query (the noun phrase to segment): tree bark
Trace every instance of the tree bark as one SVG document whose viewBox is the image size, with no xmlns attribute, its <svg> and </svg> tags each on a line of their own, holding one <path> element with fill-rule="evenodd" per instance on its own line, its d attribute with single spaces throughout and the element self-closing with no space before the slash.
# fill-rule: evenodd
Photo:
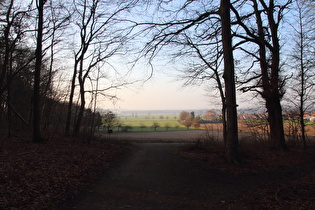
<svg viewBox="0 0 315 210">
<path fill-rule="evenodd" d="M 37 45 L 35 54 L 36 58 L 34 77 L 34 81 L 33 100 L 33 142 L 35 143 L 39 143 L 43 141 L 43 138 L 41 137 L 40 128 L 40 79 L 42 63 L 42 50 L 43 28 L 43 13 L 45 0 L 39 0 L 35 3 L 37 4 L 38 16 L 37 40 Z"/>
<path fill-rule="evenodd" d="M 298 5 L 298 13 L 299 29 L 298 33 L 299 39 L 298 48 L 299 52 L 298 59 L 300 63 L 300 91 L 299 96 L 300 100 L 299 109 L 299 115 L 301 131 L 302 144 L 302 148 L 306 150 L 306 141 L 305 124 L 304 120 L 305 108 L 305 103 L 304 103 L 307 96 L 306 91 L 307 93 L 307 77 L 306 73 L 307 69 L 305 68 L 305 64 L 308 62 L 304 60 L 305 54 L 305 42 L 304 42 L 306 38 L 305 34 L 304 27 L 306 27 L 303 20 L 303 13 L 302 9 L 300 5 Z"/>
<path fill-rule="evenodd" d="M 273 106 L 269 107 L 268 114 L 270 111 L 270 118 L 273 117 L 273 119 L 269 119 L 271 134 L 271 138 L 276 141 L 275 145 L 277 149 L 287 149 L 285 141 L 283 123 L 281 103 L 282 94 L 280 92 L 282 87 L 279 87 L 280 81 L 279 72 L 280 74 L 280 47 L 278 35 L 278 25 L 275 23 L 273 11 L 274 9 L 273 0 L 270 3 L 270 9 L 268 13 L 268 17 L 274 50 L 273 49 L 272 54 L 271 77 L 271 86 L 274 92 L 273 96 L 270 101 Z"/>
<path fill-rule="evenodd" d="M 253 4 L 258 32 L 257 43 L 259 46 L 259 58 L 261 73 L 262 88 L 263 90 L 261 94 L 265 100 L 266 104 L 265 104 L 268 114 L 268 119 L 270 131 L 270 141 L 272 146 L 276 149 L 287 149 L 285 142 L 284 133 L 282 113 L 281 100 L 283 94 L 281 92 L 281 82 L 279 74 L 280 72 L 279 65 L 280 67 L 280 48 L 278 36 L 278 26 L 274 19 L 274 8 L 273 1 L 271 0 L 269 6 L 263 5 L 268 18 L 268 23 L 271 34 L 272 45 L 271 43 L 268 48 L 271 54 L 271 64 L 268 60 L 267 53 L 265 36 L 266 36 L 264 31 L 263 20 L 261 16 L 261 11 L 256 0 L 252 0 Z"/>
<path fill-rule="evenodd" d="M 72 112 L 73 101 L 75 86 L 75 82 L 77 74 L 77 68 L 78 62 L 76 59 L 75 62 L 73 74 L 71 82 L 70 93 L 68 105 L 67 116 L 66 123 L 65 134 L 68 135 L 69 135 L 71 122 Z"/>
<path fill-rule="evenodd" d="M 273 47 L 271 51 L 272 55 L 271 71 L 269 81 L 269 85 L 263 86 L 264 90 L 263 91 L 264 97 L 266 101 L 266 106 L 268 113 L 268 118 L 270 129 L 270 137 L 272 142 L 275 149 L 279 149 L 286 150 L 287 148 L 285 141 L 282 113 L 281 102 L 282 95 L 280 91 L 282 87 L 279 86 L 281 82 L 279 77 L 280 69 L 280 47 L 278 35 L 278 24 L 275 23 L 274 14 L 274 4 L 273 0 L 271 0 L 269 4 L 269 8 L 267 10 L 268 21 L 270 28 Z M 267 74 L 268 68 L 263 70 L 267 72 L 264 74 Z"/>
<path fill-rule="evenodd" d="M 79 113 L 77 119 L 75 123 L 74 131 L 73 132 L 73 136 L 75 136 L 75 137 L 79 134 L 80 130 L 80 129 L 82 122 L 83 117 L 85 108 L 85 97 L 84 80 L 82 78 L 82 71 L 80 70 L 79 80 L 80 90 L 80 94 L 81 102 L 79 110 Z"/>
<path fill-rule="evenodd" d="M 10 21 L 10 16 L 13 6 L 14 1 L 10 1 L 6 15 L 6 24 L 4 27 L 3 35 L 5 50 L 3 65 L 1 62 L 2 60 L 0 62 L 0 106 L 2 106 L 3 100 L 2 102 L 3 98 L 2 96 L 6 89 L 7 91 L 7 101 L 6 101 L 8 109 L 8 137 L 11 137 L 11 118 L 10 114 L 11 112 L 9 104 L 10 98 L 10 91 L 9 86 L 5 87 L 9 80 L 9 60 L 10 54 L 12 54 L 10 47 L 10 40 L 9 36 L 10 34 L 10 30 L 12 26 L 13 21 L 11 19 Z M 0 58 L 1 60 L 1 55 Z"/>
<path fill-rule="evenodd" d="M 282 110 L 279 98 L 278 96 L 272 97 L 269 96 L 265 98 L 266 102 L 266 106 L 268 113 L 268 119 L 270 130 L 270 138 L 272 146 L 276 149 L 283 149 L 283 150 L 287 149 L 287 147 L 285 143 L 284 133 L 283 122 L 282 114 Z"/>
<path fill-rule="evenodd" d="M 235 76 L 233 52 L 232 43 L 231 29 L 230 12 L 230 0 L 221 0 L 220 7 L 220 13 L 222 25 L 222 42 L 223 46 L 224 66 L 224 77 L 225 85 L 226 107 L 226 114 L 227 112 L 226 119 L 227 128 L 226 137 L 226 157 L 229 162 L 235 163 L 239 163 L 238 148 L 238 131 L 237 112 L 236 95 L 235 80 L 234 76 Z"/>
</svg>

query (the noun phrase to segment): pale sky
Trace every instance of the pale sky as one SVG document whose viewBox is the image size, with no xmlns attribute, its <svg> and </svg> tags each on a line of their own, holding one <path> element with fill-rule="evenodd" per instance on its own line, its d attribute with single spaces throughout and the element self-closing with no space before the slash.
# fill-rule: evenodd
<svg viewBox="0 0 315 210">
<path fill-rule="evenodd" d="M 210 84 L 205 83 L 199 86 L 192 86 L 182 87 L 184 81 L 179 79 L 179 73 L 174 70 L 169 69 L 168 73 L 162 70 L 158 66 L 155 70 L 152 78 L 142 85 L 138 84 L 132 86 L 128 88 L 123 88 L 117 91 L 116 94 L 119 99 L 115 104 L 109 101 L 101 101 L 98 106 L 103 109 L 118 110 L 124 109 L 125 110 L 184 110 L 215 109 L 221 109 L 221 100 L 215 89 L 211 90 L 213 86 L 213 80 Z M 249 108 L 258 109 L 263 104 L 249 94 L 245 94 L 238 94 L 237 98 L 239 109 Z M 145 72 L 138 71 L 137 74 L 145 74 Z M 145 76 L 141 77 L 145 79 Z"/>
<path fill-rule="evenodd" d="M 206 95 L 205 88 L 204 86 L 196 87 L 182 87 L 182 82 L 178 81 L 175 81 L 175 78 L 165 76 L 161 75 L 156 75 L 141 87 L 136 87 L 129 89 L 122 90 L 117 92 L 117 96 L 121 99 L 119 99 L 114 106 L 109 102 L 105 103 L 112 108 L 117 109 L 140 110 L 175 110 L 206 109 L 210 109 L 210 100 Z"/>
<path fill-rule="evenodd" d="M 219 95 L 209 95 L 206 90 L 206 84 L 199 87 L 194 86 L 190 86 L 182 88 L 182 82 L 176 82 L 170 78 L 164 77 L 159 78 L 154 78 L 146 83 L 142 88 L 138 89 L 118 91 L 116 95 L 120 98 L 114 105 L 110 102 L 105 102 L 107 104 L 99 108 L 115 110 L 123 109 L 130 110 L 184 110 L 215 109 L 221 109 L 220 100 Z M 239 105 L 238 109 L 243 109 L 248 108 L 259 110 L 263 105 L 258 99 L 247 96 L 244 94 L 238 94 L 237 100 Z"/>
</svg>

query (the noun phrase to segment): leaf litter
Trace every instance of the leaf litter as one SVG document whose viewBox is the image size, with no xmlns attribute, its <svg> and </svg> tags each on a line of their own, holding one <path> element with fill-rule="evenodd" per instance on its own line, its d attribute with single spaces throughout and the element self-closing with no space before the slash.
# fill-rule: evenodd
<svg viewBox="0 0 315 210">
<path fill-rule="evenodd" d="M 29 209 L 56 208 L 58 204 L 74 197 L 81 191 L 95 180 L 102 171 L 110 166 L 114 159 L 126 152 L 127 148 L 117 144 L 101 143 L 88 144 L 59 141 L 52 141 L 41 144 L 34 144 L 24 139 L 11 139 L 1 138 L 0 146 L 0 209 Z"/>
<path fill-rule="evenodd" d="M 281 210 L 292 209 L 315 209 L 315 152 L 313 147 L 308 148 L 306 151 L 291 147 L 289 151 L 276 151 L 266 147 L 257 147 L 257 145 L 243 143 L 240 149 L 241 162 L 239 165 L 231 164 L 224 160 L 224 146 L 216 144 L 191 146 L 182 151 L 182 155 L 187 158 L 194 159 L 215 170 L 222 174 L 226 174 L 236 180 L 248 180 L 252 185 L 248 184 L 248 192 L 244 194 L 239 194 L 235 196 L 235 200 L 228 202 L 223 202 L 220 207 L 224 209 L 277 209 Z"/>
</svg>

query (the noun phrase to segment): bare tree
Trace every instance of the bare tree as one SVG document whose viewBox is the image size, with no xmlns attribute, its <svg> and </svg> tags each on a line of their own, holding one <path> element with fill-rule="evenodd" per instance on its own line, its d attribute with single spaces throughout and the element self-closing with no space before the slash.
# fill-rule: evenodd
<svg viewBox="0 0 315 210">
<path fill-rule="evenodd" d="M 57 1 L 49 0 L 46 6 L 45 11 L 45 28 L 47 29 L 44 34 L 44 42 L 46 41 L 44 50 L 44 54 L 46 54 L 48 66 L 48 71 L 43 72 L 42 79 L 43 86 L 41 91 L 43 96 L 42 110 L 42 114 L 44 118 L 44 124 L 45 128 L 49 128 L 51 115 L 53 109 L 52 104 L 50 98 L 56 98 L 56 94 L 53 87 L 53 80 L 57 73 L 58 69 L 55 64 L 57 55 L 58 52 L 62 52 L 61 43 L 65 43 L 65 31 L 70 24 L 71 16 L 70 8 L 61 1 Z"/>
<path fill-rule="evenodd" d="M 114 89 L 118 89 L 125 85 L 127 85 L 127 83 L 120 83 L 114 84 L 114 81 L 108 82 L 108 79 L 102 72 L 103 65 L 99 66 L 96 66 L 97 70 L 95 78 L 94 78 L 93 74 L 90 74 L 88 78 L 90 82 L 90 89 L 85 91 L 90 94 L 91 97 L 90 106 L 93 111 L 91 120 L 89 123 L 90 129 L 88 142 L 92 139 L 95 129 L 94 123 L 95 125 L 97 118 L 99 114 L 96 110 L 97 110 L 97 102 L 99 97 L 105 97 L 105 98 L 110 100 L 114 100 L 117 98 L 115 94 L 110 94 L 109 92 Z M 113 112 L 109 112 L 104 115 L 107 117 L 111 116 L 107 114 L 112 113 Z M 108 86 L 104 86 L 105 83 L 109 85 Z"/>
<path fill-rule="evenodd" d="M 302 148 L 306 149 L 306 139 L 305 128 L 304 115 L 308 110 L 314 106 L 313 99 L 314 101 L 314 80 L 315 76 L 314 71 L 315 68 L 314 63 L 314 50 L 312 53 L 312 46 L 314 46 L 314 40 L 312 40 L 312 36 L 314 32 L 313 24 L 315 23 L 314 14 L 313 10 L 312 5 L 314 6 L 313 2 L 303 1 L 295 1 L 296 5 L 296 9 L 297 13 L 294 19 L 296 24 L 292 25 L 296 35 L 293 36 L 295 43 L 292 57 L 294 62 L 293 65 L 296 70 L 296 74 L 295 79 L 292 86 L 293 91 L 297 97 L 292 97 L 291 102 L 298 108 L 299 112 L 299 118 L 302 144 Z M 297 101 L 293 100 L 296 98 L 300 99 Z"/>
<path fill-rule="evenodd" d="M 116 16 L 132 7 L 136 1 L 125 2 L 123 1 L 114 7 L 110 2 L 102 0 L 94 0 L 90 1 L 84 0 L 79 0 L 74 2 L 75 8 L 75 17 L 76 19 L 75 24 L 79 31 L 80 35 L 80 42 L 78 48 L 75 53 L 74 69 L 71 84 L 71 88 L 68 109 L 66 127 L 66 133 L 69 133 L 71 120 L 73 99 L 75 91 L 76 79 L 78 79 L 80 96 L 80 106 L 78 115 L 74 126 L 73 135 L 75 136 L 79 133 L 85 106 L 85 84 L 91 72 L 95 69 L 98 64 L 105 62 L 109 58 L 116 54 L 116 53 L 122 46 L 126 40 L 126 35 L 130 32 L 127 30 L 119 29 L 115 26 L 120 22 Z"/>
<path fill-rule="evenodd" d="M 157 129 L 158 127 L 159 129 L 160 125 L 158 122 L 153 122 L 152 126 L 151 126 L 154 130 L 155 132 Z"/>
<path fill-rule="evenodd" d="M 22 42 L 24 36 L 27 30 L 27 26 L 26 22 L 30 8 L 29 6 L 21 7 L 13 0 L 1 3 L 3 7 L 1 10 L 0 24 L 1 23 L 0 30 L 1 28 L 0 39 L 1 46 L 0 57 L 0 105 L 2 109 L 4 98 L 6 97 L 7 108 L 8 126 L 8 134 L 10 137 L 11 127 L 11 116 L 12 111 L 11 98 L 11 83 L 14 77 L 30 63 L 34 59 L 32 58 L 17 68 L 13 68 L 14 58 L 18 53 L 17 53 L 19 46 Z"/>
<path fill-rule="evenodd" d="M 44 93 L 50 95 L 46 92 L 50 89 L 51 83 L 52 85 L 53 76 L 55 72 L 54 66 L 56 53 L 56 49 L 57 45 L 64 41 L 64 34 L 67 27 L 69 26 L 71 17 L 71 13 L 65 4 L 61 1 L 57 1 L 49 0 L 47 7 L 47 12 L 45 12 L 46 20 L 45 28 L 48 29 L 45 34 L 45 41 L 48 43 L 44 50 L 49 56 L 49 63 L 47 75 L 47 80 L 45 89 Z"/>
<path fill-rule="evenodd" d="M 244 91 L 255 91 L 260 94 L 266 103 L 265 105 L 268 112 L 268 119 L 270 130 L 270 137 L 271 143 L 275 148 L 282 149 L 286 149 L 286 147 L 283 125 L 281 101 L 284 94 L 284 87 L 286 79 L 281 77 L 279 29 L 280 24 L 283 18 L 284 12 L 291 3 L 291 0 L 286 1 L 282 4 L 278 4 L 273 0 L 266 1 L 262 0 L 252 0 L 244 3 L 243 5 L 240 1 L 238 5 L 233 5 L 232 9 L 235 19 L 233 24 L 239 26 L 233 35 L 243 40 L 237 43 L 235 47 L 243 51 L 254 58 L 253 66 L 258 61 L 260 69 L 260 74 L 255 72 L 253 76 L 247 79 L 243 84 L 254 82 L 254 84 L 245 86 L 241 89 Z M 255 43 L 258 47 L 258 51 L 252 51 L 242 46 L 248 43 Z M 245 14 L 240 14 L 239 11 L 249 11 Z M 251 11 L 248 10 L 251 6 Z"/>
<path fill-rule="evenodd" d="M 223 47 L 224 69 L 224 75 L 223 75 L 225 83 L 226 113 L 227 120 L 226 121 L 227 130 L 226 141 L 226 156 L 229 161 L 235 163 L 239 163 L 238 150 L 238 134 L 237 111 L 236 97 L 235 80 L 235 74 L 234 63 L 232 42 L 231 27 L 230 7 L 231 5 L 230 0 L 221 0 L 220 8 L 220 12 L 222 28 L 222 43 Z"/>
<path fill-rule="evenodd" d="M 217 33 L 213 38 L 214 40 L 208 43 L 208 39 L 206 40 L 207 44 L 205 44 L 202 40 L 194 42 L 191 38 L 187 36 L 187 41 L 185 45 L 190 47 L 194 50 L 190 56 L 195 57 L 195 54 L 201 60 L 202 64 L 198 65 L 194 63 L 187 69 L 183 71 L 184 75 L 183 77 L 186 81 L 184 85 L 190 85 L 199 84 L 210 80 L 214 80 L 216 84 L 216 88 L 219 92 L 220 97 L 222 106 L 221 110 L 223 127 L 223 139 L 226 144 L 226 133 L 227 135 L 226 126 L 226 105 L 225 98 L 224 83 L 221 78 L 223 73 L 221 71 L 223 58 L 222 49 L 222 42 L 219 38 Z M 219 28 L 214 31 L 219 32 L 220 30 Z M 206 49 L 201 49 L 202 47 L 206 47 Z"/>
<path fill-rule="evenodd" d="M 218 35 L 221 31 L 213 30 L 213 22 L 221 23 L 222 28 L 222 39 L 224 63 L 225 95 L 225 102 L 227 113 L 227 133 L 226 137 L 227 141 L 226 146 L 226 154 L 229 161 L 236 163 L 238 162 L 238 139 L 236 102 L 236 98 L 234 78 L 234 62 L 232 53 L 233 49 L 230 45 L 232 42 L 230 20 L 230 1 L 222 1 L 220 7 L 216 3 L 218 2 L 209 2 L 209 7 L 207 7 L 203 4 L 198 5 L 198 2 L 192 1 L 186 1 L 179 6 L 176 3 L 177 9 L 166 9 L 169 15 L 167 16 L 169 20 L 163 20 L 157 23 L 143 23 L 139 25 L 148 25 L 147 31 L 148 30 L 154 31 L 153 38 L 149 41 L 144 49 L 145 55 L 149 55 L 151 59 L 167 45 L 178 44 L 187 44 L 187 40 L 193 36 L 207 38 Z M 163 8 L 161 5 L 166 2 L 162 2 L 159 6 L 159 8 Z M 181 35 L 184 39 L 179 40 Z M 196 10 L 197 8 L 201 10 Z M 223 29 L 223 24 L 225 28 Z"/>
<path fill-rule="evenodd" d="M 40 105 L 40 82 L 42 63 L 43 50 L 42 49 L 43 36 L 44 14 L 44 6 L 46 2 L 46 0 L 37 0 L 36 2 L 36 6 L 38 14 L 37 32 L 36 45 L 36 49 L 35 56 L 36 58 L 34 75 L 33 102 L 33 142 L 38 143 L 43 142 L 44 139 L 41 137 L 40 122 L 40 112 L 41 114 Z"/>
<path fill-rule="evenodd" d="M 179 116 L 179 120 L 182 121 L 183 121 L 187 118 L 186 117 L 190 115 L 189 112 L 185 111 L 181 111 L 183 112 L 180 112 Z"/>
</svg>

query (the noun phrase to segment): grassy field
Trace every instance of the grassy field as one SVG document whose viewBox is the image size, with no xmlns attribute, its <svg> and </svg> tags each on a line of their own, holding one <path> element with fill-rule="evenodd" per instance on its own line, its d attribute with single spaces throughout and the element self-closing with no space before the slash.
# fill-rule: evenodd
<svg viewBox="0 0 315 210">
<path fill-rule="evenodd" d="M 138 115 L 122 116 L 118 116 L 119 121 L 122 126 L 120 128 L 116 127 L 114 128 L 114 132 L 118 130 L 127 129 L 127 131 L 132 132 L 142 132 L 163 131 L 174 131 L 187 130 L 187 128 L 179 123 L 178 122 L 178 118 L 175 114 L 171 114 L 167 113 L 169 114 L 154 114 Z M 189 128 L 192 129 L 194 128 Z"/>
</svg>

